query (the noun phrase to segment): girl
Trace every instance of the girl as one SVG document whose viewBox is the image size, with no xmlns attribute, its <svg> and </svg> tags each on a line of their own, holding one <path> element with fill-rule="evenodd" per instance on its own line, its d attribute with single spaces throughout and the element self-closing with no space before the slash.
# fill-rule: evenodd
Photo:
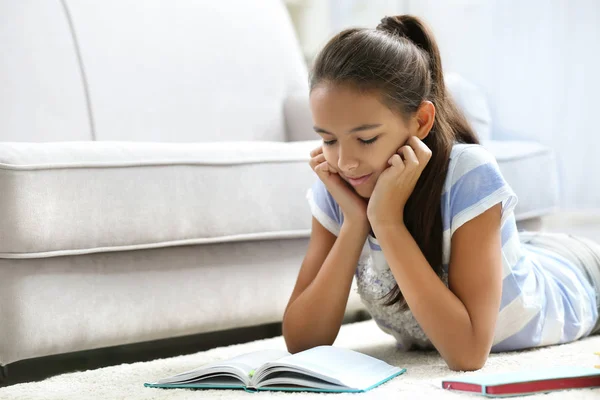
<svg viewBox="0 0 600 400">
<path fill-rule="evenodd" d="M 417 17 L 407 16 L 385 17 L 376 29 L 348 29 L 333 37 L 317 56 L 310 78 L 310 103 L 316 132 L 323 138 L 323 145 L 311 152 L 310 164 L 319 178 L 307 195 L 313 213 L 312 231 L 308 249 L 283 318 L 283 334 L 290 353 L 321 345 L 331 345 L 339 332 L 354 275 L 361 299 L 379 327 L 396 338 L 398 349 L 435 347 L 452 370 L 474 370 L 482 367 L 491 351 L 504 351 L 569 342 L 600 331 L 598 312 L 600 305 L 600 246 L 586 239 L 563 234 L 518 232 L 513 211 L 518 199 L 504 179 L 493 155 L 480 145 L 478 139 L 446 91 L 438 48 L 430 32 Z"/>
</svg>

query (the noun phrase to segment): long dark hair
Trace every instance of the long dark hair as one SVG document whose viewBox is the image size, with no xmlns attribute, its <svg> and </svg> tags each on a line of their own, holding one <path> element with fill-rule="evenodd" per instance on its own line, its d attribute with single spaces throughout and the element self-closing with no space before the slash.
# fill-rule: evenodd
<svg viewBox="0 0 600 400">
<path fill-rule="evenodd" d="M 382 102 L 407 121 L 417 110 L 423 101 L 430 101 L 434 104 L 436 112 L 433 126 L 429 134 L 423 141 L 432 151 L 432 157 L 422 173 L 404 208 L 404 223 L 437 275 L 442 277 L 442 242 L 443 228 L 441 214 L 441 198 L 448 167 L 450 153 L 454 142 L 479 144 L 477 136 L 448 93 L 445 86 L 439 49 L 430 30 L 419 18 L 408 15 L 384 17 L 376 29 L 354 28 L 345 30 L 336 35 L 325 45 L 316 58 L 310 73 L 310 91 L 320 84 L 347 84 L 361 91 L 375 90 L 381 97 Z M 397 284 L 387 295 L 386 306 L 400 302 L 401 309 L 407 308 L 406 302 Z"/>
</svg>

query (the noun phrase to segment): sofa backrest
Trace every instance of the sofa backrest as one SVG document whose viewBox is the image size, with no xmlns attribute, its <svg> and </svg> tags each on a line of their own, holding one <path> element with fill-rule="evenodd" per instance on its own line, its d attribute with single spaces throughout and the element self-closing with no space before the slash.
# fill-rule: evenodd
<svg viewBox="0 0 600 400">
<path fill-rule="evenodd" d="M 68 21 L 58 1 L 0 1 L 0 141 L 46 141 L 91 140 L 92 136 L 86 101 L 84 84 Z"/>
<path fill-rule="evenodd" d="M 204 1 L 192 0 L 108 0 L 99 1 L 59 0 L 49 2 L 0 2 L 0 32 L 6 31 L 1 44 L 19 56 L 7 66 L 0 66 L 0 76 L 15 85 L 8 93 L 0 91 L 0 140 L 96 140 L 190 142 L 245 140 L 285 140 L 283 105 L 287 94 L 307 90 L 306 68 L 287 11 L 280 0 L 249 1 L 245 0 Z M 29 28 L 25 34 L 19 21 L 13 21 L 6 27 L 7 9 Z M 4 107 L 16 101 L 16 115 Z M 36 91 L 24 101 L 28 89 Z M 21 43 L 10 43 L 16 35 Z"/>
</svg>

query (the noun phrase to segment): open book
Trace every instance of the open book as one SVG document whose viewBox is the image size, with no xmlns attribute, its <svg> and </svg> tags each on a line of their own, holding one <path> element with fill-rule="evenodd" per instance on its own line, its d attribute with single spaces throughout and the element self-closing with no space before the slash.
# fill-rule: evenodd
<svg viewBox="0 0 600 400">
<path fill-rule="evenodd" d="M 267 390 L 274 391 L 354 392 L 367 391 L 405 372 L 405 369 L 392 366 L 378 359 L 352 350 L 330 346 L 319 346 L 292 355 L 284 350 L 263 350 L 245 354 L 226 360 L 216 362 L 151 383 L 145 383 L 144 387 L 173 388 L 236 389 L 243 389 L 250 392 Z"/>
</svg>

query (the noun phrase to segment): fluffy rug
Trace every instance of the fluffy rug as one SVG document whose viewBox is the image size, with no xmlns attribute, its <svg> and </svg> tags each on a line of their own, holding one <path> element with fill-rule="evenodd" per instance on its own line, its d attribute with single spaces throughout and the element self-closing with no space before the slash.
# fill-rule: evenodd
<svg viewBox="0 0 600 400">
<path fill-rule="evenodd" d="M 334 345 L 353 349 L 384 360 L 391 364 L 406 368 L 407 372 L 368 392 L 360 394 L 337 394 L 270 392 L 248 393 L 244 391 L 226 390 L 161 389 L 144 387 L 143 382 L 152 382 L 167 376 L 195 368 L 205 363 L 228 358 L 247 352 L 270 348 L 285 349 L 284 338 L 280 337 L 219 348 L 179 357 L 108 367 L 100 369 L 59 375 L 40 382 L 15 385 L 0 389 L 0 399 L 6 400 L 19 399 L 111 399 L 154 399 L 161 400 L 214 398 L 225 399 L 248 399 L 257 397 L 308 398 L 332 396 L 338 399 L 359 397 L 367 399 L 427 399 L 484 398 L 477 395 L 456 393 L 440 388 L 441 378 L 473 374 L 478 372 L 451 372 L 436 352 L 417 352 L 403 353 L 395 349 L 393 339 L 378 329 L 372 320 L 343 326 Z M 538 368 L 556 365 L 579 366 L 592 366 L 600 363 L 600 357 L 593 353 L 600 350 L 600 336 L 595 336 L 572 343 L 526 351 L 491 355 L 481 372 L 499 372 Z M 547 400 L 571 398 L 600 400 L 600 388 L 594 389 L 579 389 L 525 397 L 534 400 L 542 397 Z"/>
</svg>

